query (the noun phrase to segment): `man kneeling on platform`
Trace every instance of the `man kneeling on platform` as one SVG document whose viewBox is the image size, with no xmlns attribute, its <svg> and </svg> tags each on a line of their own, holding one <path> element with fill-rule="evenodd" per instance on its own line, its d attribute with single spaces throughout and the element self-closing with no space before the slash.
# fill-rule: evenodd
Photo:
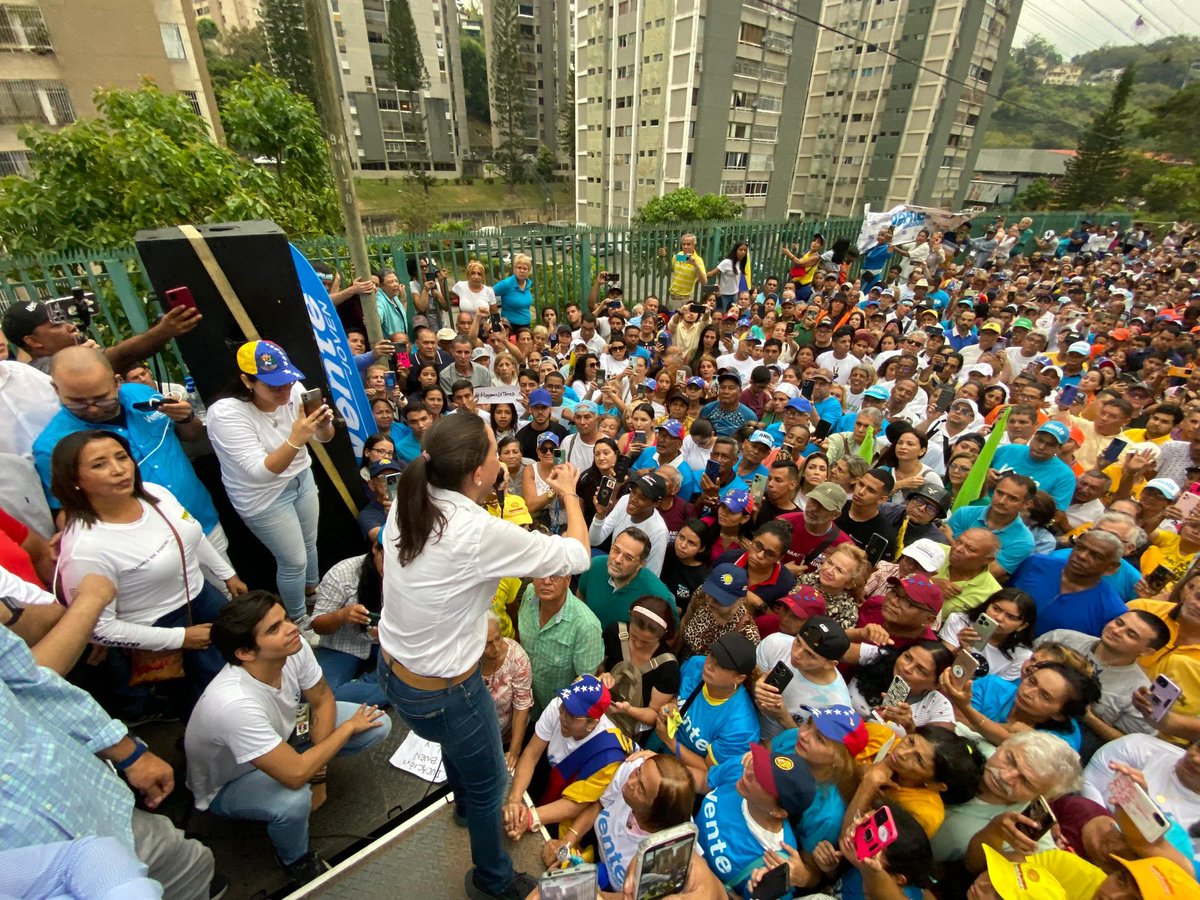
<svg viewBox="0 0 1200 900">
<path fill-rule="evenodd" d="M 329 867 L 309 850 L 309 816 L 325 799 L 326 766 L 333 757 L 357 753 L 386 738 L 392 723 L 377 707 L 336 702 L 311 649 L 288 617 L 278 597 L 265 591 L 252 591 L 230 603 L 215 619 L 209 636 L 227 663 L 200 697 L 186 728 L 187 781 L 197 807 L 225 817 L 266 821 L 279 864 L 293 881 L 307 882 Z"/>
</svg>

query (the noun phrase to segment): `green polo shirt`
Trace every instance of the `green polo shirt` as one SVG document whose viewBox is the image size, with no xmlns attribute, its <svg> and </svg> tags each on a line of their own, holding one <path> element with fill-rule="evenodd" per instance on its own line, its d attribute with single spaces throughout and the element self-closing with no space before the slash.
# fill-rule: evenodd
<svg viewBox="0 0 1200 900">
<path fill-rule="evenodd" d="M 954 612 L 966 612 L 992 596 L 1003 587 L 986 568 L 982 573 L 967 581 L 954 583 L 960 588 L 960 593 L 953 598 L 947 598 L 942 608 L 941 617 L 943 622 Z M 948 578 L 949 560 L 943 563 L 936 577 Z"/>
<path fill-rule="evenodd" d="M 518 610 L 519 641 L 530 659 L 532 675 L 532 689 L 535 705 L 535 717 L 555 698 L 556 692 L 583 674 L 594 674 L 603 661 L 604 651 L 601 626 L 597 618 L 579 598 L 569 592 L 562 608 L 543 627 L 540 623 L 539 602 L 531 584 L 526 590 Z"/>
<path fill-rule="evenodd" d="M 608 555 L 594 556 L 590 569 L 579 577 L 577 589 L 579 595 L 599 620 L 602 629 L 607 628 L 610 624 L 629 621 L 629 610 L 634 601 L 646 595 L 658 596 L 669 604 L 677 622 L 678 615 L 673 596 L 657 576 L 643 566 L 630 583 L 621 588 L 614 588 L 607 570 Z"/>
</svg>

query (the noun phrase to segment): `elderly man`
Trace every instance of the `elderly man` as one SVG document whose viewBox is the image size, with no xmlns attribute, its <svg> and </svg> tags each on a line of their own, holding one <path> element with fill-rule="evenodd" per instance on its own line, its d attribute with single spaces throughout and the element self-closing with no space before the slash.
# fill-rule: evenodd
<svg viewBox="0 0 1200 900">
<path fill-rule="evenodd" d="M 201 525 L 212 543 L 223 555 L 228 545 L 210 495 L 194 471 L 180 440 L 196 441 L 203 437 L 204 427 L 187 401 L 164 400 L 156 390 L 141 384 L 118 385 L 109 359 L 98 349 L 80 346 L 67 348 L 55 356 L 51 376 L 62 407 L 33 442 L 33 458 L 50 505 L 55 509 L 60 505 L 50 492 L 50 459 L 55 446 L 66 435 L 93 428 L 119 434 L 129 442 L 143 481 L 167 488 Z M 154 409 L 139 408 L 152 401 L 159 403 Z"/>
<path fill-rule="evenodd" d="M 1126 610 L 1126 605 L 1103 577 L 1117 571 L 1124 549 L 1121 539 L 1107 532 L 1093 529 L 1080 537 L 1065 558 L 1052 554 L 1032 556 L 1020 565 L 1013 574 L 1007 586 L 1023 589 L 1032 596 L 1037 606 L 1035 637 L 1057 628 L 1069 628 L 1098 637 L 1106 624 Z"/>
<path fill-rule="evenodd" d="M 1092 525 L 1106 511 L 1102 499 L 1112 487 L 1112 478 L 1101 469 L 1091 469 L 1077 476 L 1076 484 L 1071 503 L 1063 510 L 1056 511 L 1055 524 L 1064 534 L 1079 533 Z"/>
<path fill-rule="evenodd" d="M 675 419 L 669 419 L 660 423 L 655 427 L 656 445 L 647 447 L 640 454 L 632 467 L 636 474 L 666 466 L 675 468 L 679 474 L 680 487 L 677 492 L 686 500 L 691 500 L 700 490 L 699 478 L 696 472 L 687 462 L 682 452 L 682 448 L 685 432 L 682 422 Z"/>
<path fill-rule="evenodd" d="M 600 546 L 611 537 L 615 539 L 627 529 L 636 527 L 650 539 L 650 550 L 645 562 L 646 568 L 656 576 L 660 576 L 667 546 L 670 541 L 667 527 L 656 507 L 666 496 L 666 483 L 656 472 L 650 472 L 634 478 L 627 493 L 611 505 L 601 505 L 597 501 L 595 515 L 589 529 L 589 535 L 593 547 Z"/>
<path fill-rule="evenodd" d="M 630 605 L 644 595 L 652 595 L 662 598 L 676 611 L 674 598 L 658 577 L 645 566 L 651 551 L 651 541 L 647 534 L 635 525 L 625 529 L 613 539 L 609 554 L 595 556 L 588 571 L 579 576 L 577 590 L 580 597 L 599 620 L 603 629 L 614 623 L 628 621 Z"/>
<path fill-rule="evenodd" d="M 655 506 L 667 527 L 669 543 L 673 543 L 678 533 L 686 522 L 697 514 L 692 503 L 681 496 L 682 478 L 681 471 L 670 464 L 660 466 L 655 472 L 665 483 L 665 495 Z"/>
<path fill-rule="evenodd" d="M 1000 550 L 1001 544 L 1000 538 L 986 527 L 967 528 L 953 539 L 949 551 L 934 580 L 941 589 L 945 599 L 942 616 L 943 620 L 953 613 L 973 609 L 1002 587 L 990 570 Z"/>
<path fill-rule="evenodd" d="M 579 402 L 573 411 L 572 420 L 575 432 L 563 439 L 561 445 L 564 461 L 573 464 L 580 472 L 585 471 L 592 466 L 595 443 L 601 435 L 598 429 L 598 410 L 595 404 L 587 400 Z"/>
<path fill-rule="evenodd" d="M 1136 558 L 1137 551 L 1147 541 L 1145 532 L 1128 513 L 1110 511 L 1104 513 L 1094 520 L 1091 530 L 1105 531 L 1115 536 L 1122 542 L 1124 549 L 1124 557 Z M 1104 580 L 1125 603 L 1137 598 L 1137 586 L 1142 577 L 1141 570 L 1127 558 L 1123 558 L 1117 572 L 1105 576 Z M 1066 559 L 1070 552 L 1069 547 L 1055 551 L 1052 555 L 1061 559 Z"/>
<path fill-rule="evenodd" d="M 940 544 L 948 544 L 949 541 L 938 525 L 950 507 L 950 495 L 943 487 L 925 482 L 912 491 L 903 503 L 884 503 L 881 509 L 882 515 L 897 533 L 897 551 L 921 539 L 928 539 Z"/>
<path fill-rule="evenodd" d="M 475 387 L 489 387 L 492 383 L 491 374 L 486 367 L 472 361 L 473 344 L 470 338 L 464 335 L 456 334 L 452 341 L 450 352 L 454 362 L 439 372 L 439 386 L 449 394 L 454 383 L 461 379 L 467 380 Z"/>
<path fill-rule="evenodd" d="M 556 695 L 558 689 L 568 684 L 581 674 L 595 673 L 603 660 L 603 641 L 599 619 L 569 588 L 570 576 L 549 576 L 534 579 L 525 592 L 518 611 L 518 626 L 522 646 L 530 659 L 535 710 L 540 713 Z"/>
</svg>

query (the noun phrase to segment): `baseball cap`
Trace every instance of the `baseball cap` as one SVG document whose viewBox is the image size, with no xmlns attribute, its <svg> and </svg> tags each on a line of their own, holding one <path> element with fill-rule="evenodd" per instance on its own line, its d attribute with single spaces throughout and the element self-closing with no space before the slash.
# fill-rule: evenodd
<svg viewBox="0 0 1200 900">
<path fill-rule="evenodd" d="M 873 336 L 870 331 L 866 329 L 859 329 L 854 332 L 853 341 L 871 341 Z"/>
<path fill-rule="evenodd" d="M 992 887 L 1003 900 L 1066 900 L 1068 894 L 1057 878 L 1046 867 L 1027 860 L 1019 863 L 1010 860 L 1000 852 L 984 843 L 988 875 Z"/>
<path fill-rule="evenodd" d="M 633 480 L 630 488 L 637 487 L 648 500 L 656 502 L 662 500 L 666 493 L 666 482 L 658 473 L 650 472 L 642 475 Z"/>
<path fill-rule="evenodd" d="M 864 390 L 864 397 L 886 401 L 890 399 L 890 391 L 881 385 L 873 385 Z"/>
<path fill-rule="evenodd" d="M 731 380 L 736 382 L 740 387 L 741 383 L 741 378 L 737 373 L 729 371 L 723 371 L 718 374 L 716 379 L 718 383 Z"/>
<path fill-rule="evenodd" d="M 810 376 L 812 380 L 822 380 L 830 382 L 834 380 L 831 372 L 826 369 L 822 368 L 813 371 Z"/>
<path fill-rule="evenodd" d="M 551 444 L 555 447 L 561 446 L 561 439 L 555 432 L 548 430 L 538 435 L 536 445 L 539 447 L 546 444 Z"/>
<path fill-rule="evenodd" d="M 901 551 L 901 555 L 913 560 L 927 573 L 931 575 L 937 573 L 946 560 L 946 546 L 927 538 L 922 538 L 907 546 Z"/>
<path fill-rule="evenodd" d="M 538 388 L 530 392 L 528 405 L 531 407 L 538 406 L 553 407 L 553 400 L 550 394 L 547 390 Z"/>
<path fill-rule="evenodd" d="M 1056 421 L 1048 421 L 1037 429 L 1037 433 L 1046 433 L 1050 435 L 1061 445 L 1066 443 L 1070 438 L 1070 428 L 1064 423 Z"/>
<path fill-rule="evenodd" d="M 801 397 L 797 397 L 788 401 L 785 408 L 796 410 L 803 413 L 812 413 L 813 409 L 812 403 L 808 399 Z"/>
<path fill-rule="evenodd" d="M 937 504 L 940 510 L 940 514 L 944 514 L 948 507 L 950 500 L 949 492 L 937 485 L 926 483 L 921 485 L 917 488 L 909 495 L 909 499 L 915 496 L 923 497 Z"/>
<path fill-rule="evenodd" d="M 690 377 L 686 383 L 688 387 L 697 387 L 702 389 L 706 387 L 706 383 L 704 379 L 698 376 Z"/>
<path fill-rule="evenodd" d="M 724 314 L 722 318 L 727 320 L 731 319 L 736 321 L 738 318 L 738 314 L 731 309 Z"/>
<path fill-rule="evenodd" d="M 277 343 L 261 340 L 244 343 L 237 351 L 236 359 L 239 370 L 256 378 L 271 387 L 279 387 L 299 381 L 305 377 L 302 372 L 293 366 L 284 350 Z"/>
<path fill-rule="evenodd" d="M 724 506 L 734 513 L 741 513 L 743 512 L 752 513 L 754 507 L 753 500 L 749 492 L 745 490 L 736 489 L 728 492 L 720 499 L 720 505 Z"/>
<path fill-rule="evenodd" d="M 815 780 L 806 762 L 794 754 L 777 753 L 758 742 L 751 744 L 752 770 L 757 781 L 775 799 L 790 817 L 799 815 L 809 808 L 815 796 Z"/>
<path fill-rule="evenodd" d="M 989 331 L 997 333 L 1001 333 L 1002 329 L 999 323 L 993 322 L 987 322 L 981 327 L 980 331 Z"/>
<path fill-rule="evenodd" d="M 3 318 L 3 331 L 10 342 L 17 347 L 22 347 L 25 338 L 33 332 L 37 327 L 49 323 L 49 312 L 44 302 L 32 300 L 22 304 L 13 304 L 6 309 Z"/>
<path fill-rule="evenodd" d="M 812 650 L 827 660 L 840 661 L 849 649 L 851 642 L 840 622 L 826 615 L 811 616 L 798 634 Z"/>
<path fill-rule="evenodd" d="M 709 653 L 716 663 L 725 669 L 744 675 L 749 675 L 754 669 L 756 662 L 755 645 L 748 640 L 745 636 L 737 632 L 728 632 L 711 645 Z"/>
<path fill-rule="evenodd" d="M 811 720 L 819 732 L 825 737 L 843 744 L 855 758 L 869 743 L 869 734 L 861 717 L 850 707 L 842 705 L 822 707 L 803 706 L 802 708 L 809 712 Z"/>
<path fill-rule="evenodd" d="M 745 596 L 748 584 L 748 577 L 745 569 L 730 563 L 725 563 L 715 567 L 703 583 L 702 588 L 707 594 L 715 599 L 723 606 L 731 606 Z"/>
<path fill-rule="evenodd" d="M 471 360 L 474 361 L 483 358 L 489 358 L 490 356 L 488 349 L 484 347 L 478 347 L 473 350 L 471 354 Z"/>
<path fill-rule="evenodd" d="M 894 298 L 895 294 L 893 290 L 889 288 L 886 288 L 881 291 L 880 296 L 889 296 Z"/>
<path fill-rule="evenodd" d="M 807 585 L 803 585 L 796 588 L 794 592 L 783 597 L 781 602 L 799 618 L 806 619 L 816 616 L 825 616 L 827 611 L 827 605 L 824 596 L 813 587 Z"/>
<path fill-rule="evenodd" d="M 925 607 L 935 613 L 940 613 L 943 605 L 943 596 L 941 590 L 926 576 L 922 574 L 915 574 L 902 579 L 892 576 L 887 579 L 887 583 L 901 590 L 912 602 Z"/>
<path fill-rule="evenodd" d="M 814 501 L 818 503 L 828 511 L 841 511 L 848 499 L 845 489 L 834 481 L 825 481 L 809 491 L 807 495 L 807 501 Z"/>
<path fill-rule="evenodd" d="M 564 708 L 571 716 L 599 719 L 611 704 L 611 696 L 607 687 L 593 674 L 584 674 L 557 692 Z"/>
<path fill-rule="evenodd" d="M 443 328 L 437 331 L 436 336 L 436 341 L 449 341 L 453 340 L 457 333 L 451 328 Z"/>
<path fill-rule="evenodd" d="M 653 391 L 657 390 L 657 384 L 656 379 L 648 378 L 643 381 L 641 386 L 649 391 Z"/>
<path fill-rule="evenodd" d="M 598 414 L 600 411 L 598 406 L 594 403 L 590 401 L 584 400 L 577 403 L 574 409 L 574 412 L 589 412 L 593 414 Z"/>
<path fill-rule="evenodd" d="M 748 440 L 753 443 L 765 444 L 769 449 L 773 449 L 775 445 L 775 441 L 772 435 L 768 432 L 764 430 L 756 430 L 750 434 Z"/>
<path fill-rule="evenodd" d="M 921 278 L 914 282 L 914 287 L 929 287 L 929 283 L 927 279 Z"/>
<path fill-rule="evenodd" d="M 1108 336 L 1113 341 L 1128 341 L 1132 335 L 1128 329 L 1119 327 L 1111 330 Z"/>
<path fill-rule="evenodd" d="M 1076 341 L 1067 348 L 1067 353 L 1073 353 L 1085 356 L 1089 356 L 1092 349 L 1091 345 L 1085 341 Z"/>
<path fill-rule="evenodd" d="M 1197 888 L 1196 881 L 1174 862 L 1168 859 L 1157 857 L 1149 857 L 1130 861 L 1114 855 L 1111 857 L 1123 866 L 1132 876 L 1139 889 L 1142 900 L 1165 900 L 1169 898 L 1192 898 L 1197 897 Z"/>
<path fill-rule="evenodd" d="M 683 434 L 683 426 L 681 422 L 675 419 L 669 419 L 657 425 L 655 431 L 664 431 L 673 438 L 682 438 Z"/>
<path fill-rule="evenodd" d="M 1034 325 L 1033 321 L 1026 317 L 1019 317 L 1012 324 L 1012 328 L 1024 328 L 1029 330 L 1033 329 Z"/>
<path fill-rule="evenodd" d="M 1161 477 L 1149 480 L 1144 486 L 1143 490 L 1148 489 L 1155 489 L 1170 501 L 1176 500 L 1180 493 L 1180 488 L 1177 483 L 1170 479 Z"/>
<path fill-rule="evenodd" d="M 388 458 L 384 458 L 371 465 L 369 469 L 369 473 L 372 478 L 385 473 L 400 473 L 403 469 L 403 464 Z"/>
</svg>

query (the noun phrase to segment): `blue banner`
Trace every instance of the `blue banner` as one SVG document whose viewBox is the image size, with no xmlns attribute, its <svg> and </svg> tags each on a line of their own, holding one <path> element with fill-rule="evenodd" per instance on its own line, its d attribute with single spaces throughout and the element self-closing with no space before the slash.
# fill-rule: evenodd
<svg viewBox="0 0 1200 900">
<path fill-rule="evenodd" d="M 345 421 L 356 457 L 361 458 L 366 440 L 375 431 L 375 422 L 366 393 L 343 328 L 327 290 L 307 259 L 293 246 L 289 245 L 302 292 L 332 396 L 332 404 Z"/>
</svg>

